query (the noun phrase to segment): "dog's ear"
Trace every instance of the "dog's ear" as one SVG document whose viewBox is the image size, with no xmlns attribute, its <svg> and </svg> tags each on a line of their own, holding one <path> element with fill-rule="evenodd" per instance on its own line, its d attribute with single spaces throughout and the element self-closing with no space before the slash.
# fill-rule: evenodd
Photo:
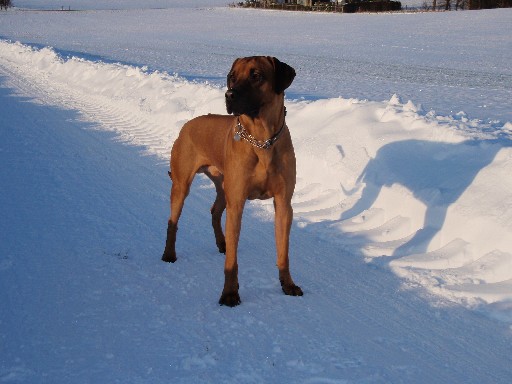
<svg viewBox="0 0 512 384">
<path fill-rule="evenodd" d="M 287 64 L 280 61 L 274 57 L 268 57 L 273 64 L 275 73 L 274 80 L 274 89 L 277 94 L 281 93 L 290 86 L 293 81 L 296 74 L 295 70 Z"/>
</svg>

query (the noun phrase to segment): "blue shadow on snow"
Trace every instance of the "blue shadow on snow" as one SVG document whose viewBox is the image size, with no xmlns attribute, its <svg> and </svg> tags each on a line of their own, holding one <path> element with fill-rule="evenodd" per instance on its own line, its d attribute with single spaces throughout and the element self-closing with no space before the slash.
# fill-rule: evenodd
<svg viewBox="0 0 512 384">
<path fill-rule="evenodd" d="M 396 249 L 393 256 L 402 256 L 409 253 L 422 253 L 426 251 L 431 241 L 443 226 L 446 218 L 448 207 L 457 201 L 474 180 L 478 173 L 492 162 L 497 154 L 502 148 L 512 146 L 512 141 L 506 138 L 490 140 L 469 140 L 458 143 L 452 143 L 416 140 L 408 140 L 390 143 L 379 149 L 375 157 L 371 159 L 357 180 L 366 183 L 361 196 L 356 204 L 341 215 L 341 220 L 348 219 L 357 215 L 372 207 L 383 188 L 398 184 L 406 188 L 420 201 L 426 205 L 426 212 L 423 227 L 417 231 L 411 239 Z"/>
</svg>

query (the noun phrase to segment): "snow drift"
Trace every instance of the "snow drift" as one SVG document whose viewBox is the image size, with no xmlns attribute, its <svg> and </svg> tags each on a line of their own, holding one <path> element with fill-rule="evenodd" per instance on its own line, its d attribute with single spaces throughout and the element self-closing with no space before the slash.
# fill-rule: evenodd
<svg viewBox="0 0 512 384">
<path fill-rule="evenodd" d="M 388 268 L 401 277 L 406 287 L 423 287 L 449 300 L 486 311 L 508 321 L 512 320 L 512 207 L 512 181 L 509 176 L 512 165 L 512 124 L 507 122 L 501 129 L 485 130 L 463 113 L 448 117 L 424 112 L 411 101 L 404 102 L 396 95 L 389 100 L 381 102 L 337 98 L 312 101 L 286 100 L 288 120 L 298 160 L 298 180 L 293 203 L 296 224 L 334 242 L 347 252 L 361 252 L 369 263 L 382 268 Z M 73 57 L 62 57 L 50 48 L 38 49 L 18 43 L 0 41 L 0 65 L 17 77 L 24 78 L 53 104 L 79 110 L 85 119 L 101 123 L 104 129 L 114 131 L 126 142 L 144 146 L 148 152 L 167 159 L 173 141 L 183 123 L 192 117 L 208 113 L 224 113 L 223 90 L 217 86 L 187 81 L 174 75 L 123 64 L 110 64 Z M 262 202 L 261 220 L 272 219 L 272 205 L 268 202 Z"/>
</svg>

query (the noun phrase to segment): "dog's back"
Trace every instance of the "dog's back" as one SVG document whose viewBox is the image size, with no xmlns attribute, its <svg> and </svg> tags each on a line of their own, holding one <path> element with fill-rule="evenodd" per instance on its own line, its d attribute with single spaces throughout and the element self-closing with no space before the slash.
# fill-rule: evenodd
<svg viewBox="0 0 512 384">
<path fill-rule="evenodd" d="M 171 170 L 172 172 L 184 163 L 193 165 L 197 170 L 202 167 L 212 165 L 218 168 L 222 174 L 224 167 L 224 150 L 227 137 L 235 124 L 235 117 L 227 115 L 204 115 L 195 118 L 189 121 L 183 126 L 177 139 L 173 145 L 171 153 Z"/>
</svg>

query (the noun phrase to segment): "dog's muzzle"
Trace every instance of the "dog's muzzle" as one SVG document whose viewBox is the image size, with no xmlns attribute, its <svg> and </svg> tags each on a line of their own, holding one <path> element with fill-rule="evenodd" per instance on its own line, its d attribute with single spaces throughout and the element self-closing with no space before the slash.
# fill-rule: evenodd
<svg viewBox="0 0 512 384">
<path fill-rule="evenodd" d="M 234 111 L 234 106 L 236 98 L 236 93 L 237 92 L 232 89 L 228 89 L 225 94 L 226 109 L 227 109 L 228 114 L 234 113 L 236 115 L 241 113 L 236 113 L 235 109 Z"/>
<path fill-rule="evenodd" d="M 260 105 L 258 101 L 251 98 L 243 88 L 240 90 L 232 88 L 226 91 L 225 96 L 226 107 L 228 114 L 233 114 L 237 116 L 244 114 L 253 117 L 259 116 Z"/>
</svg>

